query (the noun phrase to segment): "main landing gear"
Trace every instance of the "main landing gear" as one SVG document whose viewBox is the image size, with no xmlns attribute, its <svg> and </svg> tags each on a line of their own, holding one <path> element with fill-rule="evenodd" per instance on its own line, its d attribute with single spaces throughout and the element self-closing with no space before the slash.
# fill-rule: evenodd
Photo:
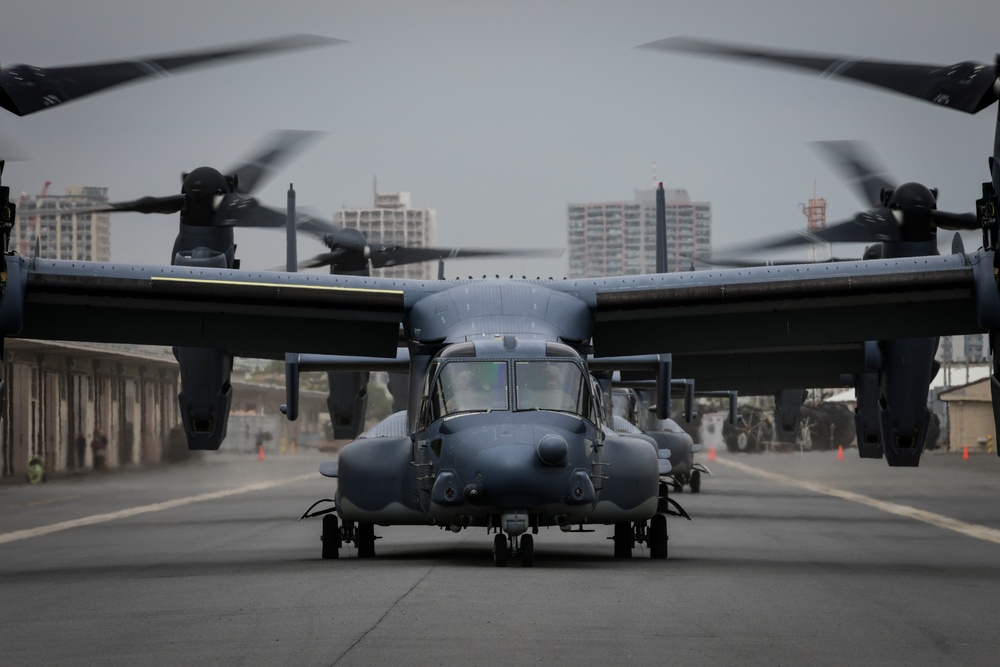
<svg viewBox="0 0 1000 667">
<path fill-rule="evenodd" d="M 666 516 L 662 514 L 655 514 L 648 522 L 622 522 L 614 524 L 614 534 L 612 538 L 614 545 L 614 558 L 623 559 L 631 558 L 633 550 L 637 543 L 647 543 L 651 559 L 666 559 L 668 555 L 668 537 Z"/>
<path fill-rule="evenodd" d="M 322 558 L 327 559 L 334 559 L 339 558 L 339 550 L 344 542 L 354 543 L 357 550 L 357 557 L 361 559 L 375 558 L 375 540 L 379 538 L 374 533 L 374 525 L 369 523 L 346 523 L 341 526 L 338 517 L 332 514 L 328 514 L 323 517 L 322 548 Z"/>
<path fill-rule="evenodd" d="M 323 499 L 313 504 L 299 519 L 322 516 L 322 531 L 321 535 L 323 559 L 339 559 L 339 550 L 345 542 L 354 544 L 357 550 L 357 558 L 375 558 L 375 540 L 379 539 L 374 533 L 374 525 L 369 523 L 346 523 L 341 525 L 335 506 L 315 512 L 311 512 L 317 505 L 327 502 L 333 503 L 333 499 Z"/>
<path fill-rule="evenodd" d="M 661 481 L 657 512 L 649 521 L 623 522 L 615 523 L 612 539 L 614 543 L 614 557 L 622 559 L 630 558 L 637 543 L 646 543 L 651 559 L 666 559 L 668 555 L 667 515 L 677 516 L 690 520 L 692 519 L 681 506 L 667 495 L 668 485 Z"/>
</svg>

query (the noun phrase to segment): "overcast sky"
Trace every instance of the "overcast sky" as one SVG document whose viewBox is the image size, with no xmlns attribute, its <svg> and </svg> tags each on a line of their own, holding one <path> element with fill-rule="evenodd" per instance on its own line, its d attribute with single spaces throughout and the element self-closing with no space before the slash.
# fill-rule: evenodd
<svg viewBox="0 0 1000 667">
<path fill-rule="evenodd" d="M 870 142 L 896 181 L 916 180 L 941 189 L 939 207 L 970 212 L 981 193 L 996 120 L 995 105 L 975 117 L 864 87 L 793 72 L 633 48 L 649 41 L 679 35 L 926 63 L 991 62 L 1000 46 L 996 0 L 838 0 L 701 0 L 540 1 L 288 0 L 284 2 L 176 0 L 172 2 L 5 0 L 0 20 L 0 63 L 54 66 L 201 48 L 302 32 L 347 39 L 349 44 L 253 60 L 135 84 L 24 118 L 0 117 L 0 134 L 15 138 L 31 159 L 7 165 L 5 184 L 37 195 L 46 179 L 57 194 L 70 185 L 109 186 L 112 200 L 178 193 L 180 173 L 207 164 L 224 170 L 245 156 L 270 129 L 318 129 L 328 133 L 260 192 L 262 202 L 283 208 L 289 182 L 296 186 L 299 204 L 329 214 L 342 207 L 370 206 L 374 176 L 381 192 L 410 191 L 413 205 L 437 210 L 439 245 L 565 247 L 566 203 L 630 199 L 634 190 L 653 187 L 653 161 L 667 187 L 683 188 L 713 206 L 713 245 L 718 252 L 748 240 L 805 226 L 800 205 L 815 191 L 828 200 L 831 222 L 864 208 L 806 142 L 853 138 Z M 113 218 L 113 261 L 168 263 L 177 217 L 122 214 Z M 449 263 L 447 274 L 565 275 L 566 256 L 558 259 Z M 283 236 L 278 232 L 241 230 L 237 237 L 244 268 L 266 268 L 283 263 Z M 302 241 L 300 257 L 322 251 L 314 241 Z M 966 246 L 976 248 L 980 241 L 971 233 Z"/>
</svg>

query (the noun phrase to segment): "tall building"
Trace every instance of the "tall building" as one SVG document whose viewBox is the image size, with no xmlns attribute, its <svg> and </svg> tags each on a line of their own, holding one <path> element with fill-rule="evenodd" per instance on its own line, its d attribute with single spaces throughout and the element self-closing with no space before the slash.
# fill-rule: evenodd
<svg viewBox="0 0 1000 667">
<path fill-rule="evenodd" d="M 410 207 L 410 194 L 406 192 L 392 193 L 375 193 L 373 208 L 344 209 L 334 214 L 334 224 L 347 228 L 357 229 L 365 235 L 370 245 L 380 244 L 414 247 L 433 247 L 436 237 L 436 223 L 434 209 L 414 209 Z M 431 263 L 425 262 L 373 270 L 373 275 L 399 278 L 432 279 L 436 276 L 436 266 Z"/>
<path fill-rule="evenodd" d="M 37 238 L 39 249 L 39 256 L 43 258 L 94 261 L 110 261 L 110 213 L 75 213 L 76 209 L 100 206 L 108 204 L 107 187 L 67 187 L 65 195 L 42 195 L 35 197 L 22 196 L 17 205 L 16 223 L 11 235 L 10 247 L 24 255 L 34 255 Z"/>
<path fill-rule="evenodd" d="M 656 203 L 654 190 L 635 191 L 634 201 L 568 204 L 568 241 L 569 255 L 568 278 L 654 273 L 656 268 Z M 708 259 L 711 254 L 711 205 L 706 202 L 692 202 L 684 189 L 666 189 L 666 246 L 669 271 L 690 270 L 693 257 Z"/>
</svg>

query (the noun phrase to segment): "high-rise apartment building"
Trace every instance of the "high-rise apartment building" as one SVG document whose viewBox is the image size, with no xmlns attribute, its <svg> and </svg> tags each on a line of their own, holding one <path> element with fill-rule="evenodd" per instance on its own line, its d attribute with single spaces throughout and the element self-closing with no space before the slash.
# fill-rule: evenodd
<svg viewBox="0 0 1000 667">
<path fill-rule="evenodd" d="M 572 278 L 653 273 L 656 269 L 656 206 L 654 190 L 636 191 L 633 201 L 568 204 L 568 277 Z M 666 189 L 666 246 L 669 271 L 691 270 L 694 258 L 706 259 L 711 257 L 711 204 L 706 202 L 693 202 L 684 189 Z"/>
<path fill-rule="evenodd" d="M 344 209 L 334 214 L 334 224 L 347 228 L 357 229 L 365 235 L 370 245 L 380 244 L 414 247 L 433 247 L 436 236 L 436 223 L 434 209 L 414 209 L 410 207 L 410 194 L 406 192 L 394 193 L 381 193 L 375 192 L 373 208 Z M 373 270 L 373 275 L 400 278 L 431 279 L 436 276 L 436 266 L 431 263 L 425 262 Z"/>
<path fill-rule="evenodd" d="M 110 261 L 110 213 L 76 213 L 76 209 L 102 206 L 108 204 L 107 187 L 67 187 L 65 195 L 50 195 L 34 197 L 22 196 L 17 205 L 16 223 L 11 234 L 10 248 L 24 255 L 34 255 L 37 238 L 40 258 L 97 261 Z"/>
</svg>

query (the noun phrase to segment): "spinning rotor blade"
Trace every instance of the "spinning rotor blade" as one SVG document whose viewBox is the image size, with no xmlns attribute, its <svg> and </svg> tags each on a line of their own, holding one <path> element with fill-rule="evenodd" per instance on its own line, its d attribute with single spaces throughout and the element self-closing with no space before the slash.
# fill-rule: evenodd
<svg viewBox="0 0 1000 667">
<path fill-rule="evenodd" d="M 343 40 L 314 35 L 298 34 L 270 40 L 233 45 L 219 49 L 203 51 L 191 51 L 95 63 L 47 68 L 18 64 L 0 69 L 0 106 L 19 116 L 23 116 L 110 88 L 148 77 L 166 75 L 172 72 L 204 65 L 290 50 L 340 44 Z"/>
<path fill-rule="evenodd" d="M 932 214 L 932 219 L 938 228 L 950 230 L 978 230 L 982 227 L 975 213 L 951 213 L 943 211 L 934 211 Z"/>
<path fill-rule="evenodd" d="M 421 248 L 397 246 L 372 246 L 370 250 L 371 260 L 373 268 L 380 268 L 392 266 L 438 260 L 483 257 L 501 257 L 508 256 L 531 257 L 556 257 L 562 254 L 561 250 L 544 249 L 526 250 L 496 250 L 449 248 Z"/>
<path fill-rule="evenodd" d="M 262 205 L 253 197 L 237 194 L 226 197 L 219 209 L 213 225 L 238 227 L 277 228 L 286 226 L 289 213 Z M 296 230 L 321 239 L 323 235 L 338 232 L 338 227 L 307 213 L 297 212 L 296 217 Z"/>
<path fill-rule="evenodd" d="M 111 202 L 105 206 L 73 210 L 78 213 L 109 212 L 136 212 L 146 214 L 170 214 L 179 212 L 183 208 L 185 199 L 183 195 L 179 194 L 165 197 L 157 197 L 147 196 L 134 200 L 122 202 Z"/>
<path fill-rule="evenodd" d="M 357 271 L 366 269 L 370 260 L 372 268 L 381 268 L 430 261 L 483 257 L 519 256 L 524 257 L 558 257 L 564 252 L 560 249 L 499 250 L 456 248 L 429 248 L 379 244 L 370 244 L 362 232 L 353 228 L 336 228 L 312 215 L 297 223 L 300 230 L 314 235 L 327 245 L 331 252 L 318 255 L 300 264 L 300 268 L 315 268 L 329 265 L 333 272 Z"/>
<path fill-rule="evenodd" d="M 886 206 L 902 215 L 895 215 L 899 225 L 906 227 L 908 215 L 915 213 L 927 215 L 934 227 L 952 230 L 973 230 L 981 228 L 975 213 L 952 213 L 936 209 L 937 192 L 915 183 L 905 183 L 898 187 L 888 178 L 887 171 L 881 168 L 871 152 L 862 141 L 827 141 L 813 143 L 840 173 L 842 178 L 856 190 L 862 200 L 874 209 Z M 889 217 L 874 210 L 869 212 L 870 217 L 880 219 Z M 875 229 L 875 234 L 885 236 L 882 240 L 890 240 L 886 229 Z"/>
<path fill-rule="evenodd" d="M 822 229 L 811 232 L 799 232 L 751 246 L 750 250 L 774 249 L 821 243 L 845 242 L 850 243 L 868 243 L 903 240 L 903 231 L 892 211 L 887 208 L 883 207 L 860 213 L 850 220 L 832 224 Z"/>
<path fill-rule="evenodd" d="M 109 203 L 105 206 L 78 210 L 78 212 L 117 212 L 124 211 L 169 214 L 181 212 L 181 223 L 194 226 L 283 228 L 287 223 L 287 213 L 263 206 L 248 193 L 273 175 L 277 169 L 302 149 L 307 142 L 321 136 L 321 132 L 287 130 L 273 133 L 254 157 L 237 166 L 232 175 L 227 177 L 212 167 L 200 167 L 182 176 L 182 193 L 163 197 L 149 196 L 130 201 Z M 301 231 L 319 235 L 336 231 L 335 227 L 309 215 L 303 215 L 298 218 Z"/>
<path fill-rule="evenodd" d="M 242 163 L 226 171 L 226 173 L 235 175 L 237 179 L 237 193 L 251 194 L 276 174 L 279 169 L 304 150 L 310 142 L 317 140 L 326 133 L 317 131 L 297 130 L 284 130 L 273 132 L 264 143 L 263 147 Z"/>
<path fill-rule="evenodd" d="M 951 65 L 920 64 L 875 60 L 849 56 L 827 55 L 790 51 L 768 50 L 686 37 L 673 37 L 644 44 L 640 48 L 694 53 L 732 59 L 758 60 L 768 63 L 813 71 L 827 78 L 843 77 L 969 113 L 975 113 L 989 106 L 1000 97 L 1000 84 L 998 80 L 998 66 L 967 61 Z"/>
<path fill-rule="evenodd" d="M 857 261 L 851 259 L 833 257 L 815 262 L 807 260 L 754 260 L 733 258 L 729 259 L 722 258 L 718 259 L 705 259 L 695 258 L 693 263 L 708 265 L 706 266 L 733 268 L 746 268 L 762 266 L 784 266 L 826 262 Z"/>
<path fill-rule="evenodd" d="M 874 208 L 882 205 L 882 192 L 895 189 L 895 184 L 889 180 L 888 172 L 879 165 L 864 143 L 857 141 L 820 141 L 811 143 L 840 173 L 841 178 L 849 185 L 867 206 Z"/>
</svg>

